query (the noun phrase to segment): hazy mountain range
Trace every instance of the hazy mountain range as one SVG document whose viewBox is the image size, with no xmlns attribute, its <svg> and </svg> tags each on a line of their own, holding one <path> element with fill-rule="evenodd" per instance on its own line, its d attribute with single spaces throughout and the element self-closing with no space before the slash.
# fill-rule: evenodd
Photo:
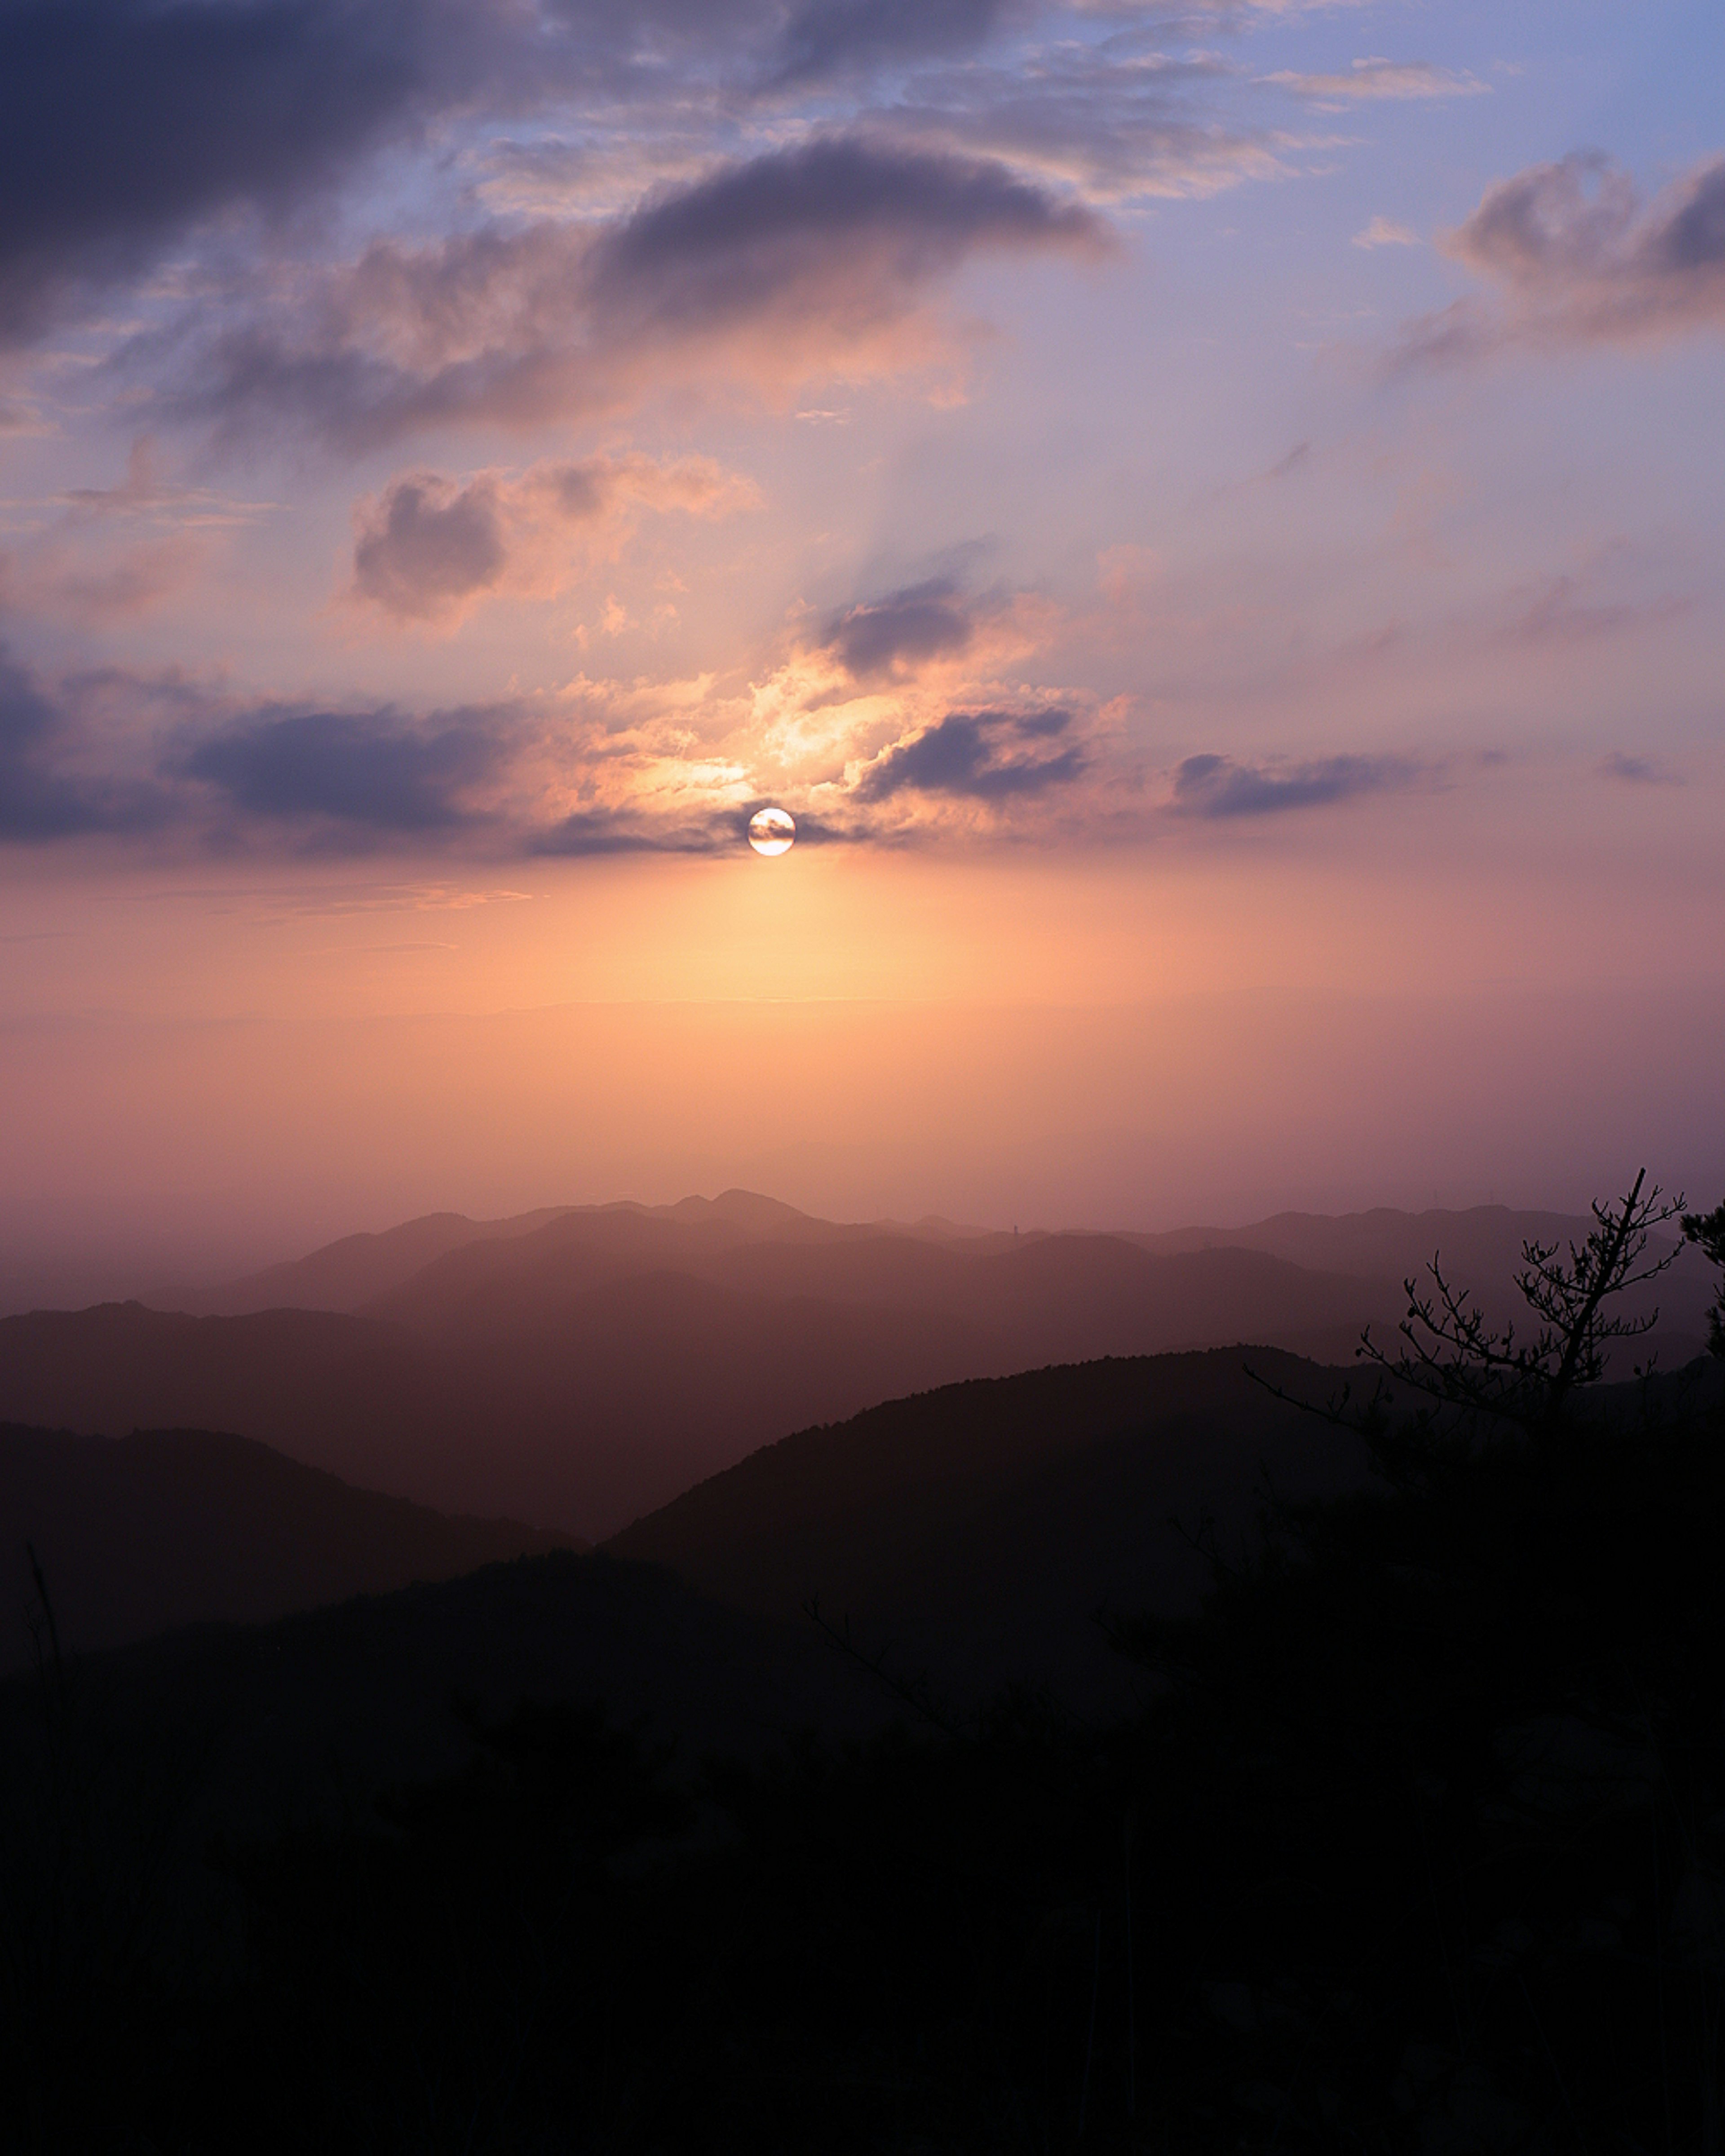
<svg viewBox="0 0 1725 2156">
<path fill-rule="evenodd" d="M 834 1224 L 746 1192 L 664 1207 L 573 1208 L 486 1223 L 442 1214 L 341 1243 L 165 1310 L 129 1302 L 0 1321 L 0 1418 L 89 1433 L 185 1428 L 234 1431 L 368 1488 L 464 1515 L 501 1516 L 598 1540 L 778 1438 L 931 1388 L 1063 1363 L 1249 1343 L 1343 1362 L 1367 1322 L 1389 1335 L 1405 1306 L 1400 1281 L 1439 1248 L 1498 1311 L 1523 1236 L 1580 1235 L 1588 1223 L 1491 1208 L 1463 1214 L 1285 1216 L 1235 1232 L 1197 1229 L 1168 1236 L 978 1233 L 943 1223 Z M 1707 1284 L 1680 1265 L 1666 1283 L 1660 1343 L 1668 1366 L 1699 1349 Z"/>
</svg>

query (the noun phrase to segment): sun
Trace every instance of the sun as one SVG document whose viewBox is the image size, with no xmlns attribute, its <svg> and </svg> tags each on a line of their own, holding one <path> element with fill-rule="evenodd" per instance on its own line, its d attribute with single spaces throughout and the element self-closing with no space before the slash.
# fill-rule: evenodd
<svg viewBox="0 0 1725 2156">
<path fill-rule="evenodd" d="M 789 852 L 795 840 L 796 825 L 791 814 L 781 808 L 771 806 L 761 808 L 752 816 L 747 830 L 748 843 L 757 854 L 768 857 L 777 857 Z"/>
</svg>

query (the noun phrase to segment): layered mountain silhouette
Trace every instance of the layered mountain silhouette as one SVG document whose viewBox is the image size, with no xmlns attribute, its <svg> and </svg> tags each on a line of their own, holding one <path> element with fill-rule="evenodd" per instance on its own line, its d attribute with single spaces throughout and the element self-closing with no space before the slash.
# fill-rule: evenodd
<svg viewBox="0 0 1725 2156">
<path fill-rule="evenodd" d="M 545 1539 L 506 1522 L 451 1519 L 344 1485 L 243 1440 L 181 1430 L 109 1441 L 17 1429 L 0 1432 L 0 1534 L 33 1534 L 69 1648 L 167 1633 L 147 1645 L 85 1662 L 83 1682 L 126 1702 L 121 1719 L 207 1735 L 198 1816 L 228 1825 L 318 1814 L 341 1799 L 459 1765 L 473 1717 L 501 1714 L 520 1700 L 605 1701 L 696 1759 L 707 1748 L 752 1756 L 803 1728 L 857 1735 L 903 1712 L 906 1686 L 963 1711 L 1013 1681 L 1029 1681 L 1083 1713 L 1130 1707 L 1134 1677 L 1095 1620 L 1099 1610 L 1191 1614 L 1212 1577 L 1209 1555 L 1248 1549 L 1266 1489 L 1304 1496 L 1356 1486 L 1365 1471 L 1358 1443 L 1279 1401 L 1226 1351 L 1076 1365 L 942 1389 L 768 1445 L 632 1527 L 598 1554 L 527 1553 Z M 1337 1374 L 1270 1351 L 1254 1358 L 1264 1378 L 1302 1397 L 1325 1398 Z"/>
<path fill-rule="evenodd" d="M 1404 1305 L 1399 1276 L 1423 1247 L 1460 1244 L 1497 1286 L 1502 1245 L 1542 1229 L 1580 1233 L 1586 1224 L 1517 1215 L 1363 1215 L 1346 1223 L 1288 1216 L 1226 1241 L 1203 1229 L 1177 1238 L 968 1233 L 943 1222 L 829 1224 L 749 1193 L 668 1206 L 581 1208 L 478 1224 L 446 1214 L 337 1245 L 214 1296 L 228 1312 L 201 1315 L 125 1304 L 0 1321 L 0 1417 L 109 1435 L 163 1426 L 233 1430 L 365 1486 L 458 1512 L 508 1516 L 598 1539 L 769 1441 L 916 1391 L 1065 1363 L 1250 1342 L 1339 1362 L 1368 1322 L 1390 1333 Z M 1681 1357 L 1699 1341 L 1699 1308 L 1666 1330 Z M 1289 1251 L 1333 1253 L 1360 1272 L 1298 1261 Z"/>
<path fill-rule="evenodd" d="M 557 1548 L 558 1537 L 509 1521 L 454 1517 L 347 1484 L 244 1438 L 197 1430 L 151 1430 L 116 1440 L 12 1426 L 0 1427 L 0 1576 L 8 1620 L 39 1591 L 28 1568 L 27 1545 L 40 1568 L 63 1652 L 83 1652 L 124 1645 L 195 1621 L 261 1620 L 420 1581 L 448 1579 L 496 1561 Z M 27 1659 L 26 1629 L 9 1621 L 0 1630 L 0 1672 Z"/>
</svg>

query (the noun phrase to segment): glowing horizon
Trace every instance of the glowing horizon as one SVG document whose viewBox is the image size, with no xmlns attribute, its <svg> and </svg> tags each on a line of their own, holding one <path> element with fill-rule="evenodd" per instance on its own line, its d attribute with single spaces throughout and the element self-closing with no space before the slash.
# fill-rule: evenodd
<svg viewBox="0 0 1725 2156">
<path fill-rule="evenodd" d="M 255 38 L 233 7 L 23 0 L 0 21 L 0 1103 L 16 1141 L 0 1231 L 45 1252 L 177 1219 L 162 1249 L 251 1253 L 444 1206 L 483 1211 L 751 1183 L 817 1209 L 865 1208 L 1146 1227 L 1365 1201 L 1579 1203 L 1643 1161 L 1712 1202 L 1725 1178 L 1717 1077 L 1725 916 L 1720 728 L 1725 157 L 1715 106 L 1725 25 L 1693 0 L 1637 14 L 1241 0 L 646 0 L 622 13 L 577 0 L 279 2 Z M 765 803 L 795 819 L 795 847 L 763 868 L 747 834 Z"/>
</svg>

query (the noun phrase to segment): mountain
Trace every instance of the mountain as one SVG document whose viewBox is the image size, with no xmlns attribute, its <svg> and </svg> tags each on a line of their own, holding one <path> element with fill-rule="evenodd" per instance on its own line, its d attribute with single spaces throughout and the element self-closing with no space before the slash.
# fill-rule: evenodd
<svg viewBox="0 0 1725 2156">
<path fill-rule="evenodd" d="M 201 1430 L 152 1430 L 116 1440 L 9 1425 L 0 1428 L 0 1571 L 8 1591 L 8 1612 L 33 1597 L 24 1545 L 33 1546 L 46 1581 L 62 1647 L 69 1654 L 120 1645 L 197 1620 L 270 1619 L 355 1595 L 453 1577 L 500 1559 L 553 1548 L 559 1538 L 511 1521 L 453 1517 L 343 1482 L 246 1439 Z M 0 1630 L 0 1672 L 27 1660 L 29 1643 L 22 1624 Z"/>
<path fill-rule="evenodd" d="M 487 1223 L 443 1214 L 336 1245 L 230 1291 L 241 1302 L 268 1290 L 286 1300 L 273 1307 L 203 1317 L 122 1304 L 0 1321 L 0 1418 L 112 1435 L 159 1426 L 233 1430 L 355 1482 L 453 1512 L 506 1515 L 598 1540 L 774 1439 L 916 1391 L 1057 1364 L 1255 1342 L 1334 1363 L 1348 1360 L 1364 1322 L 1390 1339 L 1405 1305 L 1399 1276 L 1440 1244 L 1498 1311 L 1522 1236 L 1583 1231 L 1585 1223 L 1489 1209 L 1460 1215 L 1285 1216 L 1228 1240 L 1202 1229 L 1169 1240 L 1087 1234 L 979 1235 L 939 1223 L 828 1223 L 755 1194 L 736 1191 L 671 1205 L 570 1208 Z M 1661 1301 L 1681 1306 L 1656 1337 L 1667 1366 L 1698 1348 L 1707 1283 L 1692 1264 L 1657 1284 Z"/>
<path fill-rule="evenodd" d="M 78 1663 L 75 1680 L 100 1742 L 130 1751 L 158 1727 L 196 1756 L 197 1816 L 231 1826 L 316 1814 L 396 1782 L 450 1770 L 467 1755 L 471 1715 L 502 1716 L 521 1700 L 605 1701 L 616 1721 L 639 1718 L 693 1761 L 709 1748 L 752 1755 L 803 1727 L 855 1735 L 903 1712 L 902 1701 L 865 1665 L 885 1648 L 886 1671 L 968 1703 L 1018 1678 L 1042 1682 L 1081 1711 L 1129 1705 L 1133 1677 L 1092 1620 L 1103 1603 L 1124 1614 L 1194 1610 L 1211 1573 L 1189 1536 L 1207 1518 L 1224 1556 L 1250 1543 L 1266 1475 L 1288 1495 L 1353 1486 L 1364 1472 L 1358 1445 L 1250 1381 L 1239 1351 L 1095 1363 L 944 1388 L 766 1446 L 585 1557 L 557 1552 L 486 1562 L 536 1538 L 507 1522 L 449 1519 L 342 1484 L 241 1440 L 188 1430 L 100 1440 L 16 1428 L 0 1432 L 0 1527 L 16 1548 L 33 1536 L 69 1650 L 162 1627 L 166 1636 Z M 1271 1351 L 1252 1358 L 1271 1381 L 1304 1397 L 1327 1397 L 1337 1374 Z M 860 1651 L 841 1653 L 803 1612 L 814 1598 Z M 270 1616 L 295 1602 L 327 1604 L 264 1623 L 209 1622 Z M 25 1696 L 0 1682 L 0 1729 Z"/>
<path fill-rule="evenodd" d="M 236 1315 L 267 1309 L 293 1307 L 341 1312 L 355 1310 L 405 1281 L 440 1256 L 466 1244 L 529 1232 L 556 1217 L 562 1209 L 550 1208 L 506 1219 L 476 1221 L 454 1212 L 428 1214 L 382 1233 L 355 1234 L 324 1246 L 301 1260 L 282 1262 L 218 1287 L 179 1290 L 146 1299 L 151 1304 L 199 1315 Z"/>
<path fill-rule="evenodd" d="M 0 1321 L 0 1416 L 117 1436 L 139 1426 L 232 1429 L 359 1483 L 454 1512 L 508 1514 L 598 1539 L 773 1439 L 916 1390 L 1045 1364 L 1254 1338 L 1295 1348 L 1339 1348 L 1381 1304 L 1368 1286 L 1309 1273 L 1258 1253 L 1219 1250 L 1157 1258 L 1110 1237 L 1049 1237 L 990 1252 L 889 1235 L 775 1244 L 740 1240 L 734 1222 L 564 1216 L 531 1233 L 452 1250 L 360 1315 L 287 1310 L 203 1319 L 124 1304 Z"/>
<path fill-rule="evenodd" d="M 724 1244 L 766 1237 L 785 1242 L 856 1238 L 883 1232 L 932 1240 L 1010 1240 L 931 1218 L 911 1225 L 887 1222 L 846 1227 L 818 1219 L 769 1197 L 731 1189 L 711 1199 L 695 1197 L 657 1208 L 624 1202 L 603 1206 L 547 1207 L 519 1215 L 479 1221 L 450 1212 L 426 1215 L 382 1233 L 352 1235 L 308 1255 L 213 1287 L 177 1288 L 141 1298 L 150 1306 L 200 1315 L 237 1315 L 285 1307 L 355 1312 L 402 1286 L 441 1257 L 467 1247 L 518 1239 L 562 1219 L 576 1222 L 575 1233 L 603 1243 L 609 1235 L 627 1237 L 633 1223 L 661 1221 L 698 1233 L 704 1228 Z"/>
<path fill-rule="evenodd" d="M 1273 1351 L 1233 1351 L 1089 1363 L 957 1386 L 877 1407 L 840 1425 L 801 1432 L 752 1455 L 612 1538 L 608 1553 L 665 1566 L 716 1601 L 785 1619 L 813 1601 L 904 1676 L 923 1671 L 972 1698 L 1018 1678 L 1041 1681 L 1081 1705 L 1117 1704 L 1129 1678 L 1093 1620 L 1096 1610 L 1191 1614 L 1212 1578 L 1209 1559 L 1195 1544 L 1204 1522 L 1224 1559 L 1253 1542 L 1262 1492 L 1304 1498 L 1360 1485 L 1368 1470 L 1359 1440 L 1276 1398 L 1247 1368 L 1297 1400 L 1326 1401 L 1343 1375 Z"/>
</svg>

